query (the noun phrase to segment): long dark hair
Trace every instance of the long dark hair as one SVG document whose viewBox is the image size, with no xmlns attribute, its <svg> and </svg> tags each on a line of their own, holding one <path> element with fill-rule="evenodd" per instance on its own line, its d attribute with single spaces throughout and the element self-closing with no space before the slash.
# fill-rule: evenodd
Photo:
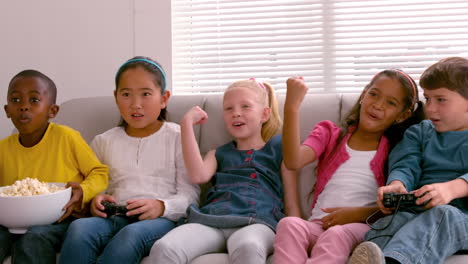
<svg viewBox="0 0 468 264">
<path fill-rule="evenodd" d="M 164 94 L 167 85 L 164 71 L 161 65 L 157 62 L 148 57 L 137 56 L 130 59 L 123 64 L 118 70 L 115 77 L 115 91 L 117 91 L 119 82 L 122 74 L 129 69 L 133 69 L 139 67 L 140 67 L 152 75 L 154 83 L 161 88 L 161 94 Z M 162 121 L 166 120 L 166 116 L 167 112 L 166 108 L 162 108 L 158 120 Z M 125 127 L 128 125 L 122 117 L 119 123 L 119 126 Z"/>
</svg>

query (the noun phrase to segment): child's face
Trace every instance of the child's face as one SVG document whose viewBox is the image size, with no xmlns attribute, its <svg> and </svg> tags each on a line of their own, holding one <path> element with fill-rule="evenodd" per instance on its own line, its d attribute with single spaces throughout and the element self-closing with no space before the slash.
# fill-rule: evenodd
<svg viewBox="0 0 468 264">
<path fill-rule="evenodd" d="M 54 118 L 58 110 L 58 106 L 50 103 L 49 93 L 46 82 L 39 78 L 33 77 L 18 77 L 12 82 L 7 95 L 7 103 L 4 107 L 8 118 L 11 118 L 12 122 L 19 132 L 20 137 L 31 136 L 36 136 L 40 138 L 47 128 L 49 118 Z"/>
<path fill-rule="evenodd" d="M 404 104 L 404 99 L 405 93 L 398 80 L 390 78 L 382 74 L 365 93 L 362 99 L 361 104 L 359 127 L 359 129 L 364 129 L 364 131 L 372 133 L 382 133 L 395 122 L 403 122 L 410 114 L 409 110 L 403 112 Z"/>
<path fill-rule="evenodd" d="M 161 110 L 166 107 L 170 94 L 167 90 L 161 95 L 161 89 L 154 81 L 152 75 L 140 67 L 127 69 L 121 76 L 115 94 L 116 101 L 122 117 L 128 124 L 126 131 L 129 136 L 142 137 L 148 136 L 159 130 L 162 122 L 158 120 Z"/>
<path fill-rule="evenodd" d="M 433 90 L 424 89 L 424 97 L 427 99 L 424 107 L 427 117 L 432 121 L 437 132 L 456 131 L 464 130 L 468 129 L 468 100 L 458 93 L 445 88 L 440 88 Z"/>
<path fill-rule="evenodd" d="M 226 91 L 224 95 L 223 106 L 223 111 L 224 121 L 228 131 L 234 138 L 241 139 L 258 138 L 258 135 L 261 135 L 262 124 L 268 120 L 270 112 L 268 107 L 264 106 L 260 101 L 259 95 L 255 93 L 255 91 L 245 87 L 235 87 L 237 88 L 232 88 Z"/>
</svg>

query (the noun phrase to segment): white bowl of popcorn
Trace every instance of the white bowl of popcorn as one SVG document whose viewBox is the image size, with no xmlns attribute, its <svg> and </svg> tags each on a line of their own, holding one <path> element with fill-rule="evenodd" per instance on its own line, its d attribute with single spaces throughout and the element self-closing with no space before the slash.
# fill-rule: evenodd
<svg viewBox="0 0 468 264">
<path fill-rule="evenodd" d="M 65 212 L 63 208 L 71 198 L 71 188 L 65 188 L 65 183 L 49 183 L 41 182 L 36 179 L 27 178 L 17 182 L 12 185 L 0 187 L 0 206 L 1 210 L 0 217 L 0 225 L 9 229 L 10 233 L 21 234 L 26 232 L 29 227 L 39 225 L 51 224 L 58 220 Z"/>
</svg>

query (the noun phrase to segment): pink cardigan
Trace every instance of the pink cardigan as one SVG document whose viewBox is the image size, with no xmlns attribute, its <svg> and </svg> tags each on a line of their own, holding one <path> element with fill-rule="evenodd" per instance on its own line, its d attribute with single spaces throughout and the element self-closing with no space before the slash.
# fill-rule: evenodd
<svg viewBox="0 0 468 264">
<path fill-rule="evenodd" d="M 341 129 L 337 125 L 330 121 L 326 120 L 318 123 L 314 128 L 306 139 L 302 144 L 312 148 L 315 152 L 318 159 L 317 174 L 317 180 L 314 193 L 312 208 L 315 206 L 318 196 L 323 190 L 325 186 L 340 165 L 344 163 L 350 157 L 346 149 L 346 145 L 345 145 L 355 129 L 355 127 L 350 128 L 348 132 L 343 138 L 334 152 L 332 153 L 341 133 Z M 387 158 L 389 150 L 389 140 L 384 136 L 382 136 L 376 154 L 369 164 L 375 176 L 378 186 L 383 186 L 385 183 L 384 168 Z"/>
</svg>

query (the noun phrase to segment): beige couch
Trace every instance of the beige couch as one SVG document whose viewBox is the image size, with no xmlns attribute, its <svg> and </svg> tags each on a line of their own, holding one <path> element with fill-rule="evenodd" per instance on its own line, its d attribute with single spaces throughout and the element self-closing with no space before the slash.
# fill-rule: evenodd
<svg viewBox="0 0 468 264">
<path fill-rule="evenodd" d="M 75 99 L 65 102 L 61 106 L 60 112 L 54 122 L 68 125 L 81 132 L 82 135 L 88 143 L 97 135 L 115 126 L 119 120 L 119 113 L 112 96 L 108 97 L 102 97 Z M 179 122 L 185 112 L 193 106 L 198 105 L 204 109 L 209 115 L 208 123 L 195 127 L 196 134 L 202 154 L 230 140 L 229 134 L 225 131 L 222 116 L 222 94 L 214 94 L 206 95 L 198 94 L 196 95 L 177 95 L 170 98 L 168 106 L 168 121 Z M 349 110 L 356 101 L 360 94 L 311 94 L 306 96 L 301 109 L 301 137 L 303 141 L 315 124 L 322 120 L 330 120 L 336 122 Z M 310 192 L 315 180 L 314 165 L 310 165 L 302 170 L 300 177 L 300 194 L 302 210 L 305 217 L 310 215 Z M 228 263 L 227 254 L 223 253 L 202 255 L 192 262 L 196 264 L 209 263 L 209 264 Z M 452 264 L 468 263 L 468 255 L 456 255 L 449 258 L 445 263 Z M 280 112 L 283 113 L 284 95 L 279 95 Z M 151 263 L 146 257 L 141 263 L 146 264 Z"/>
</svg>

